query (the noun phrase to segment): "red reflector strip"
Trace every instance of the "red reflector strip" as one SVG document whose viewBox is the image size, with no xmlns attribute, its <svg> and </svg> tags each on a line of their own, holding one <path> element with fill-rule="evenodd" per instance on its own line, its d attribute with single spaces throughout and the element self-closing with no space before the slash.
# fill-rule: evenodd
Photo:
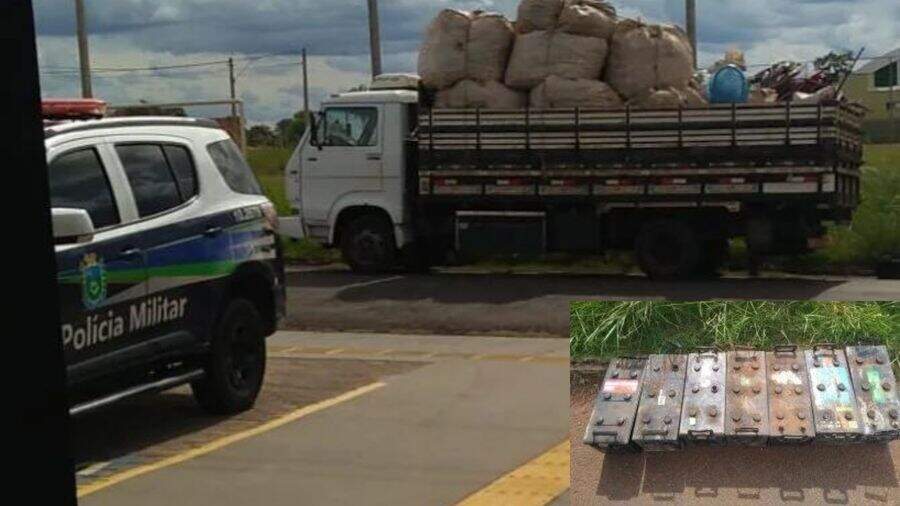
<svg viewBox="0 0 900 506">
<path fill-rule="evenodd" d="M 672 185 L 687 184 L 687 179 L 681 178 L 665 178 L 660 181 L 660 184 L 667 185 Z"/>
<path fill-rule="evenodd" d="M 550 184 L 552 185 L 550 186 L 576 186 L 577 184 L 575 180 L 567 179 L 563 180 L 558 179 L 554 180 L 551 180 Z"/>
<path fill-rule="evenodd" d="M 739 177 L 733 177 L 731 178 L 724 178 L 719 180 L 719 183 L 724 184 L 742 184 L 746 182 L 745 178 Z"/>
<path fill-rule="evenodd" d="M 526 186 L 530 184 L 529 182 L 523 179 L 499 179 L 495 182 L 497 186 Z"/>
<path fill-rule="evenodd" d="M 607 186 L 632 186 L 636 184 L 634 181 L 625 179 L 607 179 L 604 184 Z"/>
<path fill-rule="evenodd" d="M 439 178 L 434 180 L 434 185 L 439 186 L 450 186 L 457 185 L 458 181 L 455 179 L 449 179 Z"/>
<path fill-rule="evenodd" d="M 791 176 L 787 178 L 787 182 L 796 183 L 810 182 L 814 182 L 818 181 L 818 177 L 815 175 L 807 175 L 803 176 Z"/>
</svg>

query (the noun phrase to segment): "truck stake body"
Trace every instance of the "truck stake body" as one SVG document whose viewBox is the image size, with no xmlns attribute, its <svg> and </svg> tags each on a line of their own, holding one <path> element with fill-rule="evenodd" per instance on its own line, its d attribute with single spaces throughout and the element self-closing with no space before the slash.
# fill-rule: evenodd
<svg viewBox="0 0 900 506">
<path fill-rule="evenodd" d="M 649 357 L 645 368 L 641 391 L 641 396 L 632 440 L 645 451 L 652 452 L 673 451 L 682 447 L 679 437 L 679 427 L 684 390 L 687 365 L 687 355 L 668 355 L 654 354 Z"/>
<path fill-rule="evenodd" d="M 631 357 L 629 358 L 618 358 L 611 362 L 602 385 L 595 401 L 595 405 L 585 432 L 584 442 L 604 452 L 634 452 L 640 449 L 630 440 L 640 397 L 642 376 L 646 359 Z"/>
</svg>

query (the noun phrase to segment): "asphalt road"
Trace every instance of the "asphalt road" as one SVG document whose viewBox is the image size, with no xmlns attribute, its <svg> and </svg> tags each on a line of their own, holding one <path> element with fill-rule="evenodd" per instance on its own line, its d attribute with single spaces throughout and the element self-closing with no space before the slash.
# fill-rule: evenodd
<svg viewBox="0 0 900 506">
<path fill-rule="evenodd" d="M 694 505 L 739 504 L 900 504 L 900 467 L 900 442 L 846 446 L 819 446 L 751 448 L 730 447 L 712 448 L 689 448 L 678 452 L 655 454 L 606 455 L 582 443 L 581 439 L 592 408 L 595 385 L 572 389 L 571 410 L 572 479 L 570 497 L 572 506 L 611 504 L 689 504 Z"/>
<path fill-rule="evenodd" d="M 375 505 L 422 504 L 454 504 L 490 490 L 490 497 L 530 497 L 530 504 L 564 504 L 569 478 L 568 458 L 562 465 L 559 448 L 566 440 L 568 420 L 568 345 L 562 339 L 520 339 L 453 336 L 408 336 L 280 332 L 270 339 L 270 370 L 256 409 L 233 418 L 201 415 L 185 389 L 123 403 L 110 410 L 95 413 L 77 421 L 80 500 L 81 505 L 207 504 L 228 505 L 360 504 Z M 550 453 L 555 467 L 527 465 Z M 328 407 L 304 413 L 324 402 Z"/>
<path fill-rule="evenodd" d="M 445 271 L 427 274 L 395 274 L 367 276 L 336 269 L 296 269 L 288 274 L 288 317 L 283 326 L 290 329 L 333 331 L 407 332 L 413 333 L 568 337 L 569 303 L 576 300 L 600 299 L 613 300 L 638 299 L 700 300 L 716 298 L 733 299 L 900 300 L 900 281 L 877 280 L 872 278 L 796 277 L 768 277 L 758 278 L 734 277 L 688 282 L 655 282 L 640 276 L 544 274 L 487 274 Z"/>
</svg>

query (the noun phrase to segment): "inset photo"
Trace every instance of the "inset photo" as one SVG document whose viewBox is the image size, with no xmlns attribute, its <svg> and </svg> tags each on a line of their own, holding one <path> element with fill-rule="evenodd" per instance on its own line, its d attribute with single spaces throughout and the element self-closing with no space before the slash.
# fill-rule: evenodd
<svg viewBox="0 0 900 506">
<path fill-rule="evenodd" d="M 684 503 L 695 504 L 737 503 L 748 499 L 770 504 L 785 502 L 859 504 L 868 503 L 899 504 L 900 410 L 896 379 L 900 362 L 900 302 L 701 301 L 697 302 L 578 302 L 571 304 L 571 419 L 571 505 L 593 505 L 621 502 L 632 504 Z"/>
</svg>

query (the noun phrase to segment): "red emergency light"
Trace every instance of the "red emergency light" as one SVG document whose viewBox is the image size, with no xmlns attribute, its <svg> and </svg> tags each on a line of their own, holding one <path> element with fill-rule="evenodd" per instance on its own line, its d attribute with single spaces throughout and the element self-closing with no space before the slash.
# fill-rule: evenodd
<svg viewBox="0 0 900 506">
<path fill-rule="evenodd" d="M 107 108 L 106 102 L 96 99 L 48 99 L 42 101 L 42 115 L 45 120 L 97 119 L 105 116 Z"/>
</svg>

